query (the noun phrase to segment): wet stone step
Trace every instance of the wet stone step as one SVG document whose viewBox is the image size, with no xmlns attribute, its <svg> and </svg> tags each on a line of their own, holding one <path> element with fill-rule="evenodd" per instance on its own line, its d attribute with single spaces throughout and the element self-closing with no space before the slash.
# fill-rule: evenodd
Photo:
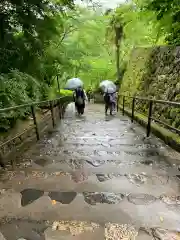
<svg viewBox="0 0 180 240">
<path fill-rule="evenodd" d="M 16 240 L 20 239 L 31 240 L 45 240 L 45 237 L 44 232 L 48 227 L 49 225 L 47 221 L 43 221 L 39 222 L 40 221 L 35 221 L 19 219 L 13 219 L 9 220 L 5 219 L 1 224 L 0 231 L 3 235 L 6 240 Z"/>
<path fill-rule="evenodd" d="M 74 221 L 57 221 L 59 220 L 53 222 L 49 221 L 32 221 L 28 219 L 1 219 L 1 224 L 0 235 L 1 239 L 10 240 L 58 240 L 62 239 L 67 240 L 72 239 L 83 240 L 81 239 L 96 240 L 116 240 L 120 239 L 125 240 L 150 240 L 154 239 L 161 240 L 180 240 L 180 233 L 175 230 L 170 230 L 157 227 L 158 228 L 150 228 L 138 227 L 131 224 L 108 223 L 101 225 L 97 223 L 92 222 L 80 221 L 72 220 Z"/>
<path fill-rule="evenodd" d="M 95 153 L 100 156 L 102 151 L 104 154 L 102 155 L 109 154 L 113 154 L 115 153 L 119 155 L 120 156 L 123 154 L 134 156 L 150 157 L 155 156 L 159 156 L 160 154 L 160 150 L 159 152 L 158 148 L 134 148 L 130 146 L 119 146 L 121 145 L 115 146 L 110 146 L 110 144 L 108 148 L 108 144 L 102 144 L 100 145 L 96 144 L 96 147 L 90 146 L 80 146 L 71 145 L 69 150 L 69 146 L 68 149 L 64 149 L 62 148 L 59 152 L 59 154 L 71 154 L 73 157 L 73 153 L 75 153 L 75 152 L 81 155 L 90 155 L 94 153 Z M 57 150 L 52 150 L 55 152 L 57 152 Z"/>
<path fill-rule="evenodd" d="M 24 189 L 21 193 L 22 197 L 21 198 L 21 203 L 22 207 L 26 207 L 27 205 L 31 204 L 38 199 L 45 195 L 50 197 L 51 200 L 53 205 L 53 202 L 59 202 L 62 204 L 70 204 L 76 198 L 77 194 L 82 195 L 83 195 L 84 199 L 85 202 L 91 205 L 96 205 L 97 203 L 106 204 L 117 204 L 124 200 L 136 205 L 146 205 L 151 204 L 157 200 L 159 200 L 163 203 L 173 206 L 179 206 L 180 204 L 180 196 L 166 195 L 160 195 L 159 197 L 148 194 L 140 193 L 135 194 L 129 193 L 124 194 L 120 193 L 104 192 L 87 192 L 79 193 L 72 191 L 62 192 L 64 191 L 56 191 L 48 192 L 36 189 Z M 6 191 L 5 190 L 2 194 L 2 195 L 6 195 Z"/>
<path fill-rule="evenodd" d="M 162 175 L 164 176 L 157 176 L 147 175 L 147 174 L 143 172 L 144 173 L 134 174 L 120 174 L 116 173 L 104 174 L 96 174 L 96 176 L 99 182 L 104 182 L 110 180 L 114 178 L 126 177 L 132 184 L 137 184 L 135 185 L 139 186 L 146 183 L 147 181 L 153 183 L 159 181 L 161 181 L 161 184 L 167 184 L 169 179 L 168 176 Z"/>
</svg>

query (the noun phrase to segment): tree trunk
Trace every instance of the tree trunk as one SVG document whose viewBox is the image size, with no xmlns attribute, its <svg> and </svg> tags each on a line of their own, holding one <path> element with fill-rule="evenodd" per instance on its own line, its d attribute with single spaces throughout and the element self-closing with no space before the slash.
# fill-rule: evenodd
<svg viewBox="0 0 180 240">
<path fill-rule="evenodd" d="M 115 27 L 115 38 L 116 54 L 116 63 L 117 79 L 120 84 L 120 79 L 121 81 L 120 76 L 120 43 L 122 38 L 123 32 L 123 27 L 121 26 L 117 27 Z"/>
<path fill-rule="evenodd" d="M 116 65 L 117 77 L 118 83 L 120 80 L 120 55 L 119 57 L 120 53 L 120 48 L 118 40 L 116 42 Z"/>
</svg>

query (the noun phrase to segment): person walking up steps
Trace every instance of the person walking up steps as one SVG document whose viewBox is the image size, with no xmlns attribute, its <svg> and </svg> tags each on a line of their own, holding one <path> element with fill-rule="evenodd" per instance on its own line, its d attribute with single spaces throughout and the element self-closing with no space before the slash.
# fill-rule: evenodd
<svg viewBox="0 0 180 240">
<path fill-rule="evenodd" d="M 104 96 L 105 108 L 105 115 L 107 115 L 108 108 L 110 111 L 110 115 L 112 115 L 113 107 L 113 98 L 112 94 L 106 92 L 105 94 L 104 92 Z"/>
</svg>

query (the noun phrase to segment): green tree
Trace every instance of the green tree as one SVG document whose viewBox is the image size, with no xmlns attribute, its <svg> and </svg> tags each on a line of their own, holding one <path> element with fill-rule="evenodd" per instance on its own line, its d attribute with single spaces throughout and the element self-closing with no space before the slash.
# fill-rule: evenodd
<svg viewBox="0 0 180 240">
<path fill-rule="evenodd" d="M 178 0 L 165 0 L 167 1 L 159 0 L 146 0 L 146 1 L 143 6 L 144 8 L 152 11 L 156 13 L 156 18 L 159 23 L 160 21 L 161 26 L 165 29 L 166 35 L 166 39 L 167 43 L 171 44 L 178 45 L 180 44 L 180 23 L 179 25 L 180 19 L 180 5 Z"/>
</svg>

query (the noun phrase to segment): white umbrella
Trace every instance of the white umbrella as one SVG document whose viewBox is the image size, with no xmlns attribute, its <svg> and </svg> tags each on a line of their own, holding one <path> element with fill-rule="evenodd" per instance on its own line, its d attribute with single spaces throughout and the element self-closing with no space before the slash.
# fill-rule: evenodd
<svg viewBox="0 0 180 240">
<path fill-rule="evenodd" d="M 116 92 L 116 86 L 112 81 L 108 80 L 105 80 L 100 83 L 100 88 L 104 91 L 102 92 L 107 92 L 107 89 L 109 89 L 108 92 L 111 93 L 109 91 L 113 92 L 111 91 Z"/>
<path fill-rule="evenodd" d="M 104 91 L 106 93 L 110 93 L 111 94 L 116 92 L 116 89 L 112 87 L 109 87 L 109 86 L 105 88 Z"/>
<path fill-rule="evenodd" d="M 69 79 L 66 84 L 65 88 L 71 90 L 73 90 L 79 87 L 82 87 L 83 86 L 83 82 L 78 78 L 71 78 L 73 79 Z"/>
</svg>

